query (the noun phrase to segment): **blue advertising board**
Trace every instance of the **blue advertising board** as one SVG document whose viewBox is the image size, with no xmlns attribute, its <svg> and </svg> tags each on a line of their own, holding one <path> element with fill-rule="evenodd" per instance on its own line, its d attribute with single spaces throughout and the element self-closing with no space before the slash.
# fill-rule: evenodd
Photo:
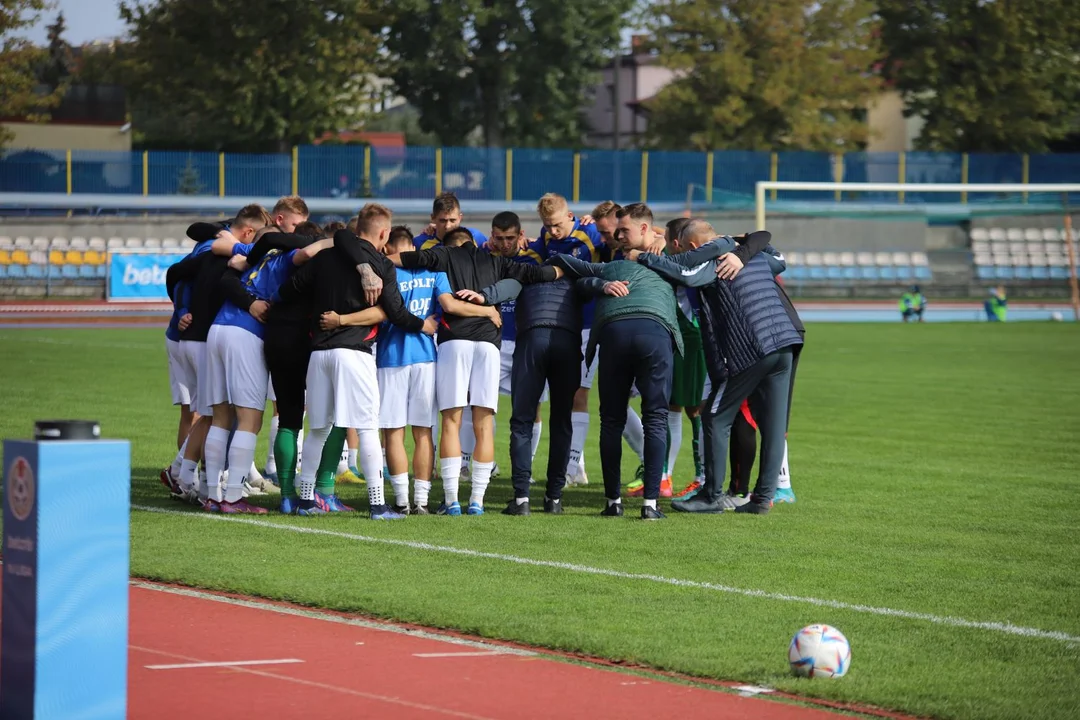
<svg viewBox="0 0 1080 720">
<path fill-rule="evenodd" d="M 165 277 L 170 266 L 186 257 L 185 253 L 110 252 L 107 286 L 107 299 L 111 301 L 139 301 L 148 302 L 169 300 L 166 288 Z"/>
</svg>

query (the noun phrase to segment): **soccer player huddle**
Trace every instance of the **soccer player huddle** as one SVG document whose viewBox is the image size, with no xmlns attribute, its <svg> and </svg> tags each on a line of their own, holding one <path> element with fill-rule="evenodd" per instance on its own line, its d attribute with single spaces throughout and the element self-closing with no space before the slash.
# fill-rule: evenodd
<svg viewBox="0 0 1080 720">
<path fill-rule="evenodd" d="M 247 500 L 251 495 L 280 494 L 280 512 L 305 516 L 354 511 L 337 497 L 335 482 L 366 482 L 372 520 L 402 519 L 410 514 L 481 515 L 495 466 L 495 419 L 500 394 L 510 396 L 510 450 L 514 496 L 502 513 L 529 516 L 533 461 L 542 437 L 540 405 L 549 402 L 547 467 L 542 510 L 562 514 L 564 487 L 588 484 L 585 462 L 590 390 L 596 382 L 600 407 L 600 457 L 606 501 L 600 515 L 623 516 L 622 445 L 624 437 L 641 462 L 626 494 L 643 498 L 642 519 L 663 519 L 658 498 L 671 498 L 675 511 L 767 513 L 774 501 L 795 501 L 788 481 L 786 438 L 794 374 L 805 331 L 777 277 L 785 265 L 763 230 L 736 237 L 718 234 L 704 219 L 679 218 L 659 231 L 646 204 L 601 203 L 590 216 L 574 217 L 565 198 L 549 192 L 536 206 L 543 229 L 537 239 L 527 238 L 518 215 L 502 211 L 491 220 L 490 236 L 465 226 L 458 198 L 445 192 L 433 202 L 431 223 L 419 236 L 394 222 L 388 207 L 367 203 L 348 224 L 315 225 L 302 198 L 285 196 L 268 212 L 259 205 L 243 207 L 229 223 L 195 223 L 187 230 L 196 247 L 166 273 L 174 312 L 165 335 L 173 402 L 181 408 L 176 457 L 160 476 L 172 496 L 212 512 L 264 514 L 268 510 Z M 676 495 L 672 482 L 686 413 L 693 429 L 694 479 Z M 268 397 L 274 408 L 265 478 L 255 466 L 255 449 Z M 748 482 L 757 428 L 762 436 L 759 473 L 753 493 Z M 722 489 L 730 451 L 733 477 L 728 491 Z M 471 485 L 467 502 L 458 497 L 463 475 Z M 443 498 L 430 499 L 437 470 Z M 640 396 L 641 415 L 630 409 L 631 397 Z M 414 441 L 411 465 L 406 448 L 407 431 Z"/>
</svg>

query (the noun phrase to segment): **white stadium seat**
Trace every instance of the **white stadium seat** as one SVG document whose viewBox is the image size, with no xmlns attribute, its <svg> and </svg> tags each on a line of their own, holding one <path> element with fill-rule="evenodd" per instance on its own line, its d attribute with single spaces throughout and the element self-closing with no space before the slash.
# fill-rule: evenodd
<svg viewBox="0 0 1080 720">
<path fill-rule="evenodd" d="M 785 259 L 788 266 L 798 265 L 802 264 L 802 253 L 797 251 L 793 251 L 785 254 Z"/>
<path fill-rule="evenodd" d="M 973 228 L 970 234 L 972 241 L 985 241 L 989 240 L 989 234 L 986 228 Z"/>
<path fill-rule="evenodd" d="M 107 247 L 105 239 L 100 237 L 93 237 L 89 239 L 88 244 L 89 248 L 97 250 L 103 250 Z"/>
<path fill-rule="evenodd" d="M 125 240 L 124 247 L 127 248 L 137 249 L 143 247 L 143 240 L 139 238 L 130 237 Z"/>
<path fill-rule="evenodd" d="M 886 267 L 892 265 L 892 257 L 890 253 L 886 252 L 879 252 L 875 254 L 875 263 L 877 266 Z"/>
<path fill-rule="evenodd" d="M 1023 242 L 1009 242 L 1009 254 L 1013 256 L 1022 255 L 1026 254 L 1028 246 Z"/>
<path fill-rule="evenodd" d="M 1061 237 L 1061 230 L 1054 228 L 1045 228 L 1042 232 L 1042 237 L 1045 242 L 1059 241 Z"/>
<path fill-rule="evenodd" d="M 88 249 L 88 243 L 86 238 L 80 237 L 71 238 L 70 246 L 72 249 L 83 250 Z"/>
<path fill-rule="evenodd" d="M 143 247 L 150 248 L 160 248 L 162 245 L 160 239 L 154 238 L 147 238 L 143 243 Z"/>
<path fill-rule="evenodd" d="M 47 264 L 48 258 L 45 250 L 34 250 L 30 252 L 30 260 L 32 264 Z"/>
<path fill-rule="evenodd" d="M 840 253 L 840 265 L 846 267 L 854 267 L 856 263 L 856 258 L 855 253 L 848 251 Z"/>
<path fill-rule="evenodd" d="M 1040 253 L 1031 253 L 1028 257 L 1028 262 L 1030 266 L 1043 267 L 1047 265 L 1047 255 Z"/>
<path fill-rule="evenodd" d="M 161 246 L 164 248 L 175 248 L 179 246 L 179 242 L 174 238 L 166 238 L 162 240 Z"/>
<path fill-rule="evenodd" d="M 45 237 L 38 236 L 33 239 L 32 244 L 32 248 L 35 250 L 46 250 L 49 248 L 50 242 L 49 238 Z"/>
<path fill-rule="evenodd" d="M 14 243 L 14 247 L 20 249 L 30 250 L 32 246 L 32 240 L 28 237 L 23 236 L 21 237 L 16 237 Z"/>
<path fill-rule="evenodd" d="M 990 253 L 990 243 L 984 240 L 981 240 L 972 242 L 972 249 L 973 253 L 977 253 L 986 254 Z"/>
<path fill-rule="evenodd" d="M 989 266 L 993 265 L 993 257 L 988 254 L 976 254 L 974 260 L 976 266 Z"/>
<path fill-rule="evenodd" d="M 180 242 L 180 247 L 184 249 L 190 249 L 195 247 L 196 243 L 192 239 L 185 238 Z"/>
<path fill-rule="evenodd" d="M 929 264 L 927 255 L 923 252 L 912 252 L 912 264 L 918 266 L 928 266 Z"/>
<path fill-rule="evenodd" d="M 805 264 L 808 266 L 821 266 L 823 263 L 823 259 L 821 253 L 817 252 L 807 252 L 805 256 Z"/>
<path fill-rule="evenodd" d="M 119 249 L 124 247 L 124 239 L 116 237 L 110 237 L 107 244 L 108 249 Z"/>
<path fill-rule="evenodd" d="M 989 230 L 989 239 L 992 241 L 1006 241 L 1007 239 L 1006 233 L 1004 229 L 995 227 Z"/>
<path fill-rule="evenodd" d="M 70 247 L 70 241 L 68 238 L 60 237 L 54 237 L 51 242 L 50 247 L 52 249 L 65 250 Z"/>
<path fill-rule="evenodd" d="M 873 253 L 865 252 L 859 252 L 856 256 L 856 261 L 859 266 L 868 267 L 872 267 L 874 264 L 874 257 Z"/>
<path fill-rule="evenodd" d="M 1029 228 L 1024 231 L 1024 239 L 1028 242 L 1038 242 L 1042 241 L 1042 231 L 1037 228 Z"/>
<path fill-rule="evenodd" d="M 14 249 L 14 242 L 12 238 L 5 236 L 0 237 L 0 249 L 9 250 Z"/>
<path fill-rule="evenodd" d="M 822 261 L 825 266 L 838 266 L 840 263 L 839 257 L 840 257 L 838 252 L 830 251 L 828 252 L 824 252 L 822 256 Z"/>
<path fill-rule="evenodd" d="M 892 264 L 903 267 L 912 264 L 911 259 L 909 254 L 905 252 L 894 252 L 892 255 Z"/>
<path fill-rule="evenodd" d="M 1024 240 L 1024 231 L 1019 228 L 1009 228 L 1006 232 L 1006 239 L 1010 242 L 1018 242 Z"/>
</svg>

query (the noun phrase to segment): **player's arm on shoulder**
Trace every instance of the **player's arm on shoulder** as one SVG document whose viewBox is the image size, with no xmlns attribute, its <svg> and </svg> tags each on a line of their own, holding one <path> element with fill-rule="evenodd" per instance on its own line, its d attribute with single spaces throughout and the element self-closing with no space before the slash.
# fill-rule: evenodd
<svg viewBox="0 0 1080 720">
<path fill-rule="evenodd" d="M 243 310 L 248 311 L 253 303 L 257 298 L 250 294 L 246 288 L 238 273 L 234 271 L 227 271 L 221 277 L 218 284 L 223 297 L 228 301 Z"/>
<path fill-rule="evenodd" d="M 223 228 L 219 223 L 196 222 L 190 225 L 186 233 L 188 237 L 198 243 L 214 239 Z"/>
<path fill-rule="evenodd" d="M 445 313 L 462 317 L 484 317 L 492 321 L 496 326 L 501 327 L 501 312 L 497 306 L 487 305 L 479 305 L 461 300 L 448 293 L 443 293 L 438 298 L 440 305 Z"/>
<path fill-rule="evenodd" d="M 334 247 L 334 241 L 331 237 L 309 244 L 305 247 L 292 251 L 292 261 L 293 265 L 298 267 L 304 265 L 321 252 Z"/>
<path fill-rule="evenodd" d="M 397 257 L 399 261 L 394 264 L 407 269 L 426 269 L 441 272 L 447 272 L 449 267 L 449 248 L 440 246 L 438 247 L 401 253 Z M 391 256 L 392 261 L 395 256 Z"/>
<path fill-rule="evenodd" d="M 315 283 L 318 261 L 308 263 L 301 267 L 290 275 L 288 279 L 280 286 L 272 299 L 276 302 L 290 302 L 300 298 L 308 297 L 312 293 Z"/>
<path fill-rule="evenodd" d="M 637 262 L 658 274 L 670 283 L 687 287 L 702 287 L 708 285 L 717 280 L 715 258 L 705 260 L 696 265 L 688 265 L 679 261 L 685 253 L 673 256 L 657 255 L 642 253 L 638 258 Z"/>
<path fill-rule="evenodd" d="M 516 299 L 524 287 L 521 282 L 513 278 L 505 278 L 483 289 L 481 294 L 486 305 L 498 305 L 507 301 Z"/>
<path fill-rule="evenodd" d="M 495 259 L 498 265 L 499 275 L 501 279 L 512 278 L 524 284 L 554 281 L 562 276 L 562 269 L 553 265 L 537 265 L 515 262 L 509 258 L 497 257 Z"/>
<path fill-rule="evenodd" d="M 738 244 L 733 252 L 744 264 L 759 252 L 764 251 L 765 247 L 768 246 L 771 240 L 771 233 L 768 231 L 761 230 L 752 232 L 732 239 Z"/>
<path fill-rule="evenodd" d="M 240 254 L 247 255 L 252 246 L 241 244 L 231 233 L 227 233 L 214 240 L 211 246 L 211 252 L 216 255 L 224 257 L 231 257 L 235 254 Z"/>
<path fill-rule="evenodd" d="M 575 290 L 587 299 L 590 299 L 606 295 L 605 288 L 608 283 L 601 278 L 595 277 L 587 277 L 576 280 L 574 284 Z"/>
<path fill-rule="evenodd" d="M 396 275 L 396 269 L 392 267 L 381 270 L 376 265 L 375 270 L 383 280 L 384 285 L 379 302 L 390 322 L 411 332 L 418 332 L 422 330 L 424 321 L 412 314 L 408 309 L 401 294 Z M 388 266 L 382 265 L 383 269 Z"/>
<path fill-rule="evenodd" d="M 573 279 L 581 277 L 593 277 L 600 276 L 603 270 L 603 264 L 584 261 L 567 254 L 553 254 L 549 259 L 547 265 L 556 267 L 563 271 L 567 276 Z"/>
<path fill-rule="evenodd" d="M 320 318 L 320 328 L 325 331 L 334 329 L 341 326 L 361 326 L 368 327 L 376 325 L 387 320 L 387 315 L 381 306 L 376 306 L 359 311 L 343 315 L 330 311 L 323 313 Z"/>
</svg>

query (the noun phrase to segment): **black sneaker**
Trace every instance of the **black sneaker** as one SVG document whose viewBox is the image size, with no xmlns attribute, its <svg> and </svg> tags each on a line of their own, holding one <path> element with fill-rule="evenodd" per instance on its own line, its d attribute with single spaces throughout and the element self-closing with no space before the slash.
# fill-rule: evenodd
<svg viewBox="0 0 1080 720">
<path fill-rule="evenodd" d="M 527 516 L 531 514 L 528 501 L 518 504 L 515 498 L 508 503 L 506 508 L 501 511 L 501 514 L 512 516 Z"/>
<path fill-rule="evenodd" d="M 767 515 L 770 511 L 771 503 L 767 501 L 761 502 L 756 499 L 753 495 L 751 501 L 736 507 L 734 512 L 738 513 Z"/>
<path fill-rule="evenodd" d="M 646 506 L 643 506 L 641 510 L 641 518 L 644 520 L 658 520 L 665 519 L 666 515 L 659 510 L 659 508 Z"/>
<path fill-rule="evenodd" d="M 553 499 L 545 497 L 544 502 L 544 512 L 550 514 L 563 514 L 563 505 L 561 499 Z"/>
<path fill-rule="evenodd" d="M 600 515 L 606 517 L 620 517 L 624 515 L 622 503 L 617 503 L 608 505 L 601 511 Z"/>
<path fill-rule="evenodd" d="M 400 506 L 402 505 L 391 504 L 391 507 L 393 511 L 399 514 L 405 515 L 409 515 L 411 511 L 409 505 Z"/>
</svg>

